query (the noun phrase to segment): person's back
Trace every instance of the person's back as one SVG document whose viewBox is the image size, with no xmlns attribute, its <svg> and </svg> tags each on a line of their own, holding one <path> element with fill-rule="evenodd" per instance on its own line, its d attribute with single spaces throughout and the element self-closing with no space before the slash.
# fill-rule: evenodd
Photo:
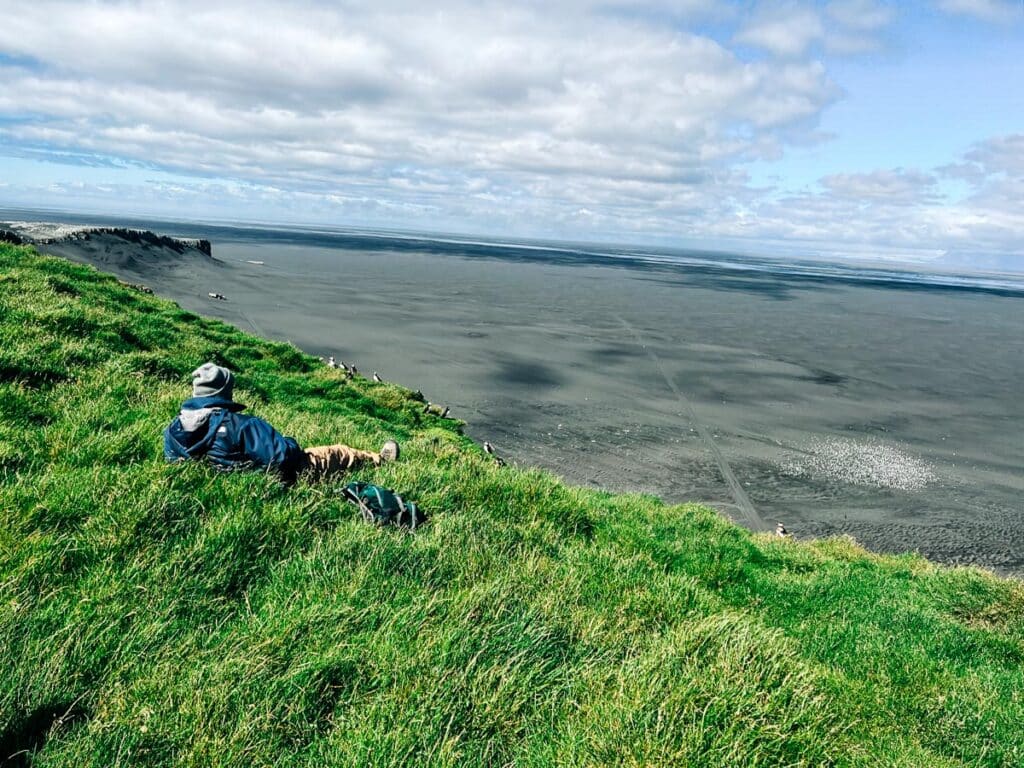
<svg viewBox="0 0 1024 768">
<path fill-rule="evenodd" d="M 232 399 L 234 379 L 230 370 L 208 362 L 193 372 L 193 397 L 183 403 L 178 415 L 164 431 L 164 454 L 168 461 L 206 459 L 222 469 L 257 468 L 276 471 L 287 481 L 293 481 L 297 473 L 307 471 L 320 477 L 350 468 L 362 460 L 369 460 L 376 464 L 398 457 L 398 444 L 388 440 L 380 454 L 357 450 L 341 445 L 312 448 L 305 452 L 293 438 L 283 436 L 261 418 L 240 413 L 246 408 Z"/>
<path fill-rule="evenodd" d="M 183 403 L 179 414 L 166 429 L 164 435 L 164 454 L 169 461 L 203 458 L 224 469 L 259 468 L 278 471 L 285 477 L 293 477 L 301 468 L 303 452 L 295 440 L 281 435 L 269 423 L 257 417 L 241 414 L 245 407 L 233 400 L 234 377 L 228 369 L 207 362 L 193 372 L 193 397 Z"/>
</svg>

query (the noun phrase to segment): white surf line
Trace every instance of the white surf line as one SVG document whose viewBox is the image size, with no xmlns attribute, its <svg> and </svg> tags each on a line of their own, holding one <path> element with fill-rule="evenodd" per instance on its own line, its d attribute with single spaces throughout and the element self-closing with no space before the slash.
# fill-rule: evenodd
<svg viewBox="0 0 1024 768">
<path fill-rule="evenodd" d="M 678 387 L 656 354 L 644 341 L 641 335 L 621 316 L 615 315 L 636 341 L 647 353 L 657 367 L 666 383 L 684 409 L 688 419 L 707 447 L 731 491 L 738 511 L 745 520 L 746 526 L 753 530 L 768 530 L 768 526 L 753 505 L 711 433 L 698 419 L 692 404 L 686 395 Z"/>
</svg>

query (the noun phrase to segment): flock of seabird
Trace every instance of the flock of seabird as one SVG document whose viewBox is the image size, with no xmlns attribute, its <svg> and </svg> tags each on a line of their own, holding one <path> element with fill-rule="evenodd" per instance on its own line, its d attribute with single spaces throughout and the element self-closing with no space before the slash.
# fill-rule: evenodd
<svg viewBox="0 0 1024 768">
<path fill-rule="evenodd" d="M 423 414 L 434 414 L 443 419 L 448 419 L 450 412 L 450 407 L 432 403 L 425 399 L 422 392 L 418 390 L 413 393 L 413 399 L 424 402 Z M 337 359 L 332 354 L 325 359 L 322 355 L 319 359 L 329 368 L 343 370 L 347 379 L 352 379 L 359 375 L 356 366 Z M 505 461 L 497 455 L 493 446 L 490 442 L 485 441 L 483 445 L 484 450 L 495 462 L 497 466 L 505 466 Z M 372 374 L 372 380 L 376 383 L 385 383 L 385 380 L 375 370 Z"/>
<path fill-rule="evenodd" d="M 430 401 L 426 401 L 422 412 L 425 414 L 433 414 L 438 416 L 443 419 L 448 418 L 450 407 L 432 403 Z"/>
<path fill-rule="evenodd" d="M 483 448 L 486 453 L 492 457 L 496 464 L 500 467 L 505 465 L 505 461 L 499 456 L 497 454 L 493 446 L 490 442 L 486 441 L 483 444 Z"/>
<path fill-rule="evenodd" d="M 425 401 L 422 413 L 438 415 L 441 419 L 448 418 L 451 408 L 432 403 L 424 398 L 423 393 L 418 390 L 413 395 L 414 399 Z M 355 365 L 350 365 L 343 361 L 339 361 L 332 355 L 325 358 L 319 357 L 329 368 L 343 370 L 347 378 L 351 379 L 358 375 L 358 371 Z M 496 465 L 500 467 L 505 466 L 506 462 L 497 454 L 493 445 L 489 441 L 485 441 L 482 446 L 485 453 L 493 459 Z M 783 538 L 790 538 L 791 534 L 780 520 L 776 525 L 774 532 L 776 536 Z M 375 370 L 372 375 L 372 380 L 377 383 L 384 383 L 384 379 Z"/>
<path fill-rule="evenodd" d="M 418 390 L 413 394 L 414 399 L 424 401 L 423 413 L 437 415 L 443 419 L 448 418 L 450 411 L 450 407 L 432 403 L 424 398 L 423 393 Z M 332 355 L 326 358 L 320 357 L 327 367 L 334 369 L 340 369 L 344 371 L 348 380 L 358 376 L 358 371 L 355 365 L 349 364 L 344 361 L 339 361 Z M 502 467 L 507 463 L 497 454 L 493 445 L 489 441 L 485 441 L 482 446 L 485 453 L 492 458 L 497 466 Z M 791 535 L 782 522 L 777 522 L 774 532 L 776 536 L 788 539 Z M 372 380 L 377 383 L 384 383 L 384 379 L 375 370 L 372 375 Z"/>
<path fill-rule="evenodd" d="M 350 365 L 342 361 L 337 361 L 333 355 L 324 360 L 321 356 L 320 360 L 326 364 L 328 368 L 336 369 L 340 369 L 344 371 L 347 379 L 352 379 L 359 375 L 358 370 L 355 365 Z M 373 375 L 374 381 L 379 383 L 384 381 L 375 371 Z"/>
</svg>

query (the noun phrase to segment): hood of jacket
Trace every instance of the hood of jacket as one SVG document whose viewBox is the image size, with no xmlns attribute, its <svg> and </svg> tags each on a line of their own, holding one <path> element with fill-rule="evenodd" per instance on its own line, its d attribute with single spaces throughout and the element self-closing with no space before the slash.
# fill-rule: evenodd
<svg viewBox="0 0 1024 768">
<path fill-rule="evenodd" d="M 195 457 L 205 454 L 216 437 L 217 432 L 228 414 L 244 410 L 245 406 L 228 399 L 215 397 L 197 397 L 184 401 L 178 416 L 165 432 L 165 439 L 172 453 L 181 457 Z"/>
</svg>

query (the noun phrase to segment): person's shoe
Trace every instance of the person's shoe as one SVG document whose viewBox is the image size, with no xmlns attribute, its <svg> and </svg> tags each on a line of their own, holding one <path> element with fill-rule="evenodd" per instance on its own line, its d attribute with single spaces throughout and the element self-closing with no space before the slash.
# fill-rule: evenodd
<svg viewBox="0 0 1024 768">
<path fill-rule="evenodd" d="M 389 440 L 384 443 L 379 452 L 382 462 L 390 462 L 398 459 L 400 452 L 399 444 L 393 440 Z"/>
</svg>

